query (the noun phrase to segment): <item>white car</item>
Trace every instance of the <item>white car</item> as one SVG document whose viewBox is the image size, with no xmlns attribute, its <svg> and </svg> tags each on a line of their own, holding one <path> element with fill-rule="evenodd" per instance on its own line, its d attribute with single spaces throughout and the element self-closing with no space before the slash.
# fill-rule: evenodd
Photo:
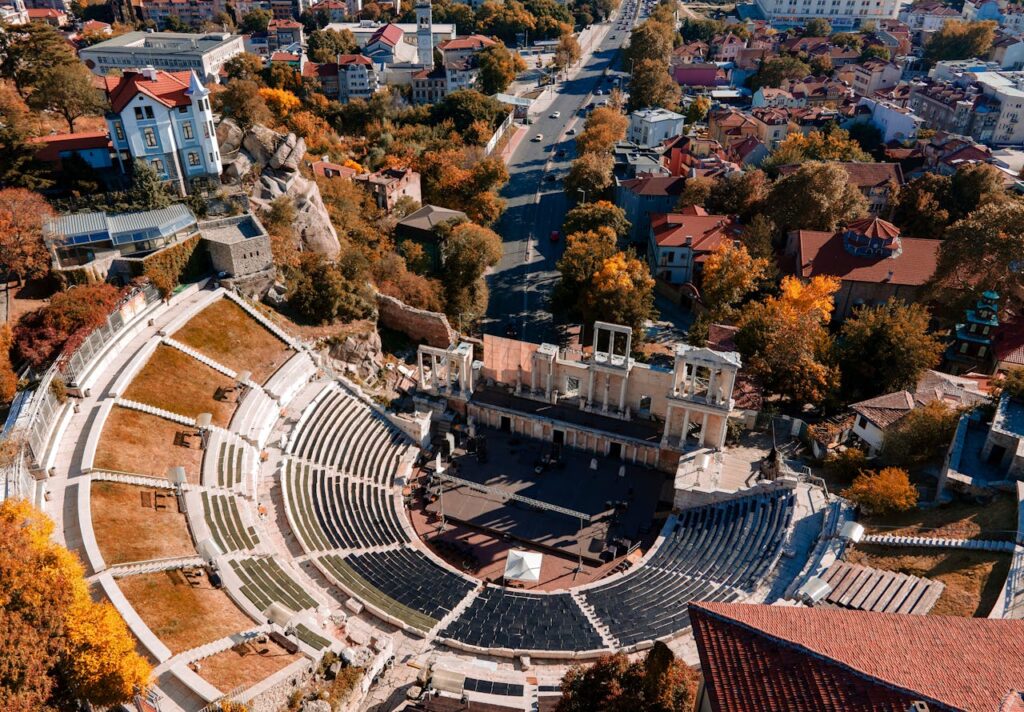
<svg viewBox="0 0 1024 712">
<path fill-rule="evenodd" d="M 560 111 L 556 111 L 552 113 L 551 113 L 549 117 L 549 118 L 553 119 L 557 119 L 560 118 Z"/>
<path fill-rule="evenodd" d="M 534 136 L 536 137 L 532 138 L 533 142 L 539 142 L 543 140 L 543 134 L 539 133 Z"/>
</svg>

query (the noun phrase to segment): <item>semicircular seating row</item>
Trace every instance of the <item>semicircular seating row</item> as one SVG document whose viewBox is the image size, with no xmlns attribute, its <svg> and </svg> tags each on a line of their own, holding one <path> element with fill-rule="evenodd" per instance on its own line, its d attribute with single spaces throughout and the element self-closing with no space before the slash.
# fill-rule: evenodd
<svg viewBox="0 0 1024 712">
<path fill-rule="evenodd" d="M 657 552 L 644 564 L 622 575 L 580 590 L 577 594 L 537 594 L 487 585 L 440 633 L 439 637 L 477 647 L 520 650 L 577 651 L 599 650 L 607 646 L 590 619 L 597 620 L 618 648 L 678 633 L 690 625 L 686 604 L 692 601 L 732 601 L 748 598 L 771 573 L 780 556 L 793 517 L 794 497 L 791 490 L 780 489 L 684 510 L 668 531 Z M 461 575 L 442 567 L 413 546 L 398 525 L 397 503 L 393 493 L 367 482 L 362 489 L 343 475 L 326 472 L 307 463 L 286 460 L 281 475 L 288 519 L 296 536 L 310 554 L 327 577 L 371 607 L 425 634 L 433 629 L 477 587 Z M 393 545 L 388 551 L 365 551 L 377 545 Z M 305 447 L 317 448 L 310 439 Z"/>
<path fill-rule="evenodd" d="M 365 478 L 385 486 L 392 486 L 403 457 L 412 447 L 407 438 L 363 401 L 347 393 L 337 385 L 332 384 L 324 388 L 304 411 L 294 429 L 289 443 L 288 452 L 295 456 L 342 473 Z"/>
</svg>

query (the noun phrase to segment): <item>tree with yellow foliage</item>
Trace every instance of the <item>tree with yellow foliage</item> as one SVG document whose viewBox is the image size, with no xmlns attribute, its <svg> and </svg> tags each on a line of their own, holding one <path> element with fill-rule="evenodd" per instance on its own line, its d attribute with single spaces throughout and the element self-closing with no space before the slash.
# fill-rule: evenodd
<svg viewBox="0 0 1024 712">
<path fill-rule="evenodd" d="M 756 290 L 759 282 L 765 277 L 768 271 L 769 261 L 764 258 L 753 258 L 743 244 L 736 245 L 731 241 L 726 240 L 705 260 L 701 289 L 703 304 L 708 310 L 712 319 L 716 321 L 731 321 L 736 317 L 737 307 L 745 298 Z"/>
<path fill-rule="evenodd" d="M 917 489 L 911 483 L 906 470 L 894 467 L 887 467 L 877 472 L 863 471 L 855 478 L 851 486 L 842 491 L 842 496 L 854 502 L 870 513 L 882 515 L 892 512 L 908 511 L 916 506 L 918 499 Z"/>
<path fill-rule="evenodd" d="M 25 500 L 9 499 L 0 504 L 0 624 L 0 708 L 8 712 L 46 712 L 77 709 L 80 701 L 108 707 L 128 701 L 136 688 L 147 685 L 151 667 L 135 651 L 135 644 L 124 622 L 109 603 L 93 602 L 84 578 L 82 566 L 70 551 L 52 541 L 53 522 Z"/>
<path fill-rule="evenodd" d="M 289 90 L 264 87 L 259 90 L 260 95 L 264 100 L 268 107 L 279 119 L 283 120 L 293 110 L 298 108 L 302 103 L 297 96 Z"/>
<path fill-rule="evenodd" d="M 656 314 L 654 303 L 654 281 L 646 264 L 630 253 L 619 252 L 603 261 L 588 288 L 584 292 L 580 307 L 585 324 L 589 324 L 599 319 L 633 328 L 633 342 L 636 346 L 644 337 L 644 322 Z"/>
<path fill-rule="evenodd" d="M 833 128 L 823 131 L 812 131 L 807 134 L 797 131 L 787 135 L 764 162 L 763 167 L 767 170 L 775 169 L 782 165 L 797 164 L 809 161 L 838 161 L 873 162 L 873 158 L 863 150 L 858 142 L 851 138 L 848 131 L 838 128 Z"/>
<path fill-rule="evenodd" d="M 759 377 L 767 390 L 797 403 L 819 404 L 839 386 L 839 371 L 835 362 L 834 343 L 826 327 L 834 308 L 833 296 L 841 284 L 837 278 L 820 276 L 806 282 L 788 275 L 782 282 L 779 295 L 747 304 L 740 318 L 736 341 L 748 368 Z"/>
</svg>

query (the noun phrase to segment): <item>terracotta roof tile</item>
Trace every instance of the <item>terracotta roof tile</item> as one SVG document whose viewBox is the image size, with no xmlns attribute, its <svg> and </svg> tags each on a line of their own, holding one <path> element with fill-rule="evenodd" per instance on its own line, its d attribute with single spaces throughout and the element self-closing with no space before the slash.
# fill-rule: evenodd
<svg viewBox="0 0 1024 712">
<path fill-rule="evenodd" d="M 677 213 L 655 213 L 651 215 L 651 226 L 656 244 L 663 247 L 683 246 L 689 237 L 693 251 L 711 252 L 716 249 L 724 239 L 729 239 L 739 228 L 728 215 L 692 214 Z"/>
<path fill-rule="evenodd" d="M 40 148 L 35 155 L 38 160 L 53 162 L 60 160 L 60 153 L 67 151 L 77 151 L 81 150 L 111 148 L 111 143 L 106 129 L 102 131 L 52 135 L 29 139 L 31 143 L 40 144 Z"/>
<path fill-rule="evenodd" d="M 716 712 L 906 712 L 914 700 L 925 700 L 932 710 L 961 710 L 968 712 L 1020 709 L 1019 691 L 1024 687 L 1024 620 L 1012 620 L 903 615 L 837 609 L 715 603 L 691 604 L 690 615 L 712 710 Z"/>
<path fill-rule="evenodd" d="M 645 176 L 643 177 L 626 180 L 621 183 L 622 187 L 637 195 L 650 196 L 657 196 L 680 195 L 683 190 L 686 178 L 678 176 Z"/>
<path fill-rule="evenodd" d="M 935 271 L 941 240 L 900 237 L 903 252 L 895 258 L 855 256 L 845 249 L 841 232 L 832 233 L 802 230 L 797 232 L 797 273 L 804 278 L 822 275 L 838 276 L 845 281 L 875 283 L 888 282 L 895 285 L 918 286 L 925 284 Z"/>
<path fill-rule="evenodd" d="M 168 107 L 186 106 L 192 103 L 188 93 L 191 71 L 171 72 L 157 71 L 155 80 L 148 79 L 144 74 L 137 72 L 126 72 L 120 77 L 104 77 L 106 91 L 114 111 L 120 113 L 124 108 L 137 94 L 142 93 Z"/>
</svg>

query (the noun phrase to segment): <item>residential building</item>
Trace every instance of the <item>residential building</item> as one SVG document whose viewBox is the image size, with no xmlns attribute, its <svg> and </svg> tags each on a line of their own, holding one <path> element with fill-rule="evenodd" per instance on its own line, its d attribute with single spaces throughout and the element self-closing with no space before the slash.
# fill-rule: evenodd
<svg viewBox="0 0 1024 712">
<path fill-rule="evenodd" d="M 106 91 L 112 110 L 107 116 L 107 124 L 117 160 L 122 170 L 128 170 L 133 159 L 150 163 L 161 178 L 172 183 L 181 194 L 185 194 L 192 179 L 200 178 L 218 179 L 223 168 L 214 126 L 208 91 L 202 84 L 194 71 L 170 73 L 147 68 L 140 72 L 128 71 L 122 77 L 105 77 Z"/>
<path fill-rule="evenodd" d="M 750 712 L 755 709 L 794 712 L 821 712 L 825 710 L 895 711 L 1018 710 L 1024 670 L 1024 620 L 897 614 L 844 609 L 836 606 L 762 605 L 705 602 L 690 604 L 689 611 L 703 678 L 694 710 L 719 712 Z"/>
<path fill-rule="evenodd" d="M 781 88 L 789 93 L 793 98 L 795 107 L 806 107 L 837 106 L 853 95 L 852 89 L 844 82 L 827 77 L 816 77 L 810 76 L 805 78 L 788 80 L 782 83 Z"/>
<path fill-rule="evenodd" d="M 338 31 L 346 29 L 352 32 L 358 46 L 362 48 L 369 44 L 374 35 L 386 25 L 381 23 L 368 20 L 364 20 L 357 22 L 350 22 L 330 23 L 326 28 Z M 443 42 L 457 37 L 456 26 L 452 23 L 443 23 L 431 22 L 431 29 L 433 47 L 437 47 Z M 388 23 L 399 29 L 402 34 L 401 41 L 415 49 L 418 27 L 416 23 Z M 414 61 L 416 56 L 409 60 Z"/>
<path fill-rule="evenodd" d="M 708 174 L 718 168 L 722 168 L 724 172 L 731 172 L 740 168 L 729 162 L 727 154 L 720 143 L 712 139 L 695 136 L 680 136 L 663 143 L 662 162 L 667 168 L 669 175 L 689 177 Z"/>
<path fill-rule="evenodd" d="M 324 160 L 320 160 L 311 162 L 310 169 L 314 175 L 325 178 L 339 178 L 351 180 L 359 173 L 356 169 L 345 165 L 339 164 Z"/>
<path fill-rule="evenodd" d="M 304 41 L 304 34 L 302 24 L 290 18 L 286 19 L 273 19 L 269 22 L 267 31 L 269 43 L 269 48 L 271 52 L 294 45 L 302 45 Z"/>
<path fill-rule="evenodd" d="M 996 63 L 1001 70 L 1018 71 L 1024 69 L 1024 40 L 1018 35 L 1001 34 L 993 43 L 988 56 L 989 61 Z"/>
<path fill-rule="evenodd" d="M 915 86 L 910 95 L 910 106 L 914 113 L 922 117 L 930 128 L 968 136 L 988 145 L 1018 145 L 1024 142 L 1024 72 L 987 71 L 955 70 L 946 67 L 938 76 L 952 76 L 954 81 L 932 81 Z"/>
<path fill-rule="evenodd" d="M 919 130 L 924 122 L 922 118 L 916 115 L 911 111 L 887 101 L 877 100 L 865 97 L 861 97 L 858 102 L 858 109 L 866 111 L 869 122 L 881 132 L 883 143 L 911 141 L 915 139 Z"/>
<path fill-rule="evenodd" d="M 320 64 L 307 62 L 303 68 L 303 76 L 317 77 L 324 95 L 328 98 L 346 103 L 353 99 L 369 99 L 379 88 L 379 76 L 376 68 L 371 60 L 363 55 L 351 54 L 347 55 L 338 55 L 335 62 Z"/>
<path fill-rule="evenodd" d="M 771 151 L 758 137 L 750 136 L 740 141 L 731 145 L 728 154 L 729 159 L 735 163 L 741 168 L 745 166 L 759 167 L 766 158 L 770 155 Z"/>
<path fill-rule="evenodd" d="M 424 68 L 413 73 L 412 78 L 412 101 L 416 104 L 433 104 L 439 102 L 448 94 L 448 74 L 446 69 L 442 64 L 434 67 Z"/>
<path fill-rule="evenodd" d="M 724 72 L 716 64 L 699 61 L 694 62 L 675 64 L 670 69 L 674 80 L 683 87 L 696 87 L 700 88 L 727 85 L 728 81 Z"/>
<path fill-rule="evenodd" d="M 750 111 L 750 118 L 754 121 L 756 129 L 756 139 L 772 150 L 789 134 L 789 114 L 786 110 L 771 108 L 758 108 Z"/>
<path fill-rule="evenodd" d="M 877 456 L 882 450 L 886 436 L 909 412 L 939 400 L 954 409 L 969 408 L 982 404 L 988 400 L 988 396 L 979 390 L 977 379 L 962 377 L 927 369 L 919 379 L 913 390 L 901 390 L 852 404 L 850 408 L 854 415 L 852 433 L 864 446 L 869 456 Z"/>
<path fill-rule="evenodd" d="M 345 22 L 348 18 L 355 17 L 362 9 L 362 0 L 325 0 L 311 6 L 311 8 L 316 14 L 323 13 L 327 17 L 328 23 L 340 23 Z"/>
<path fill-rule="evenodd" d="M 698 282 L 704 260 L 724 242 L 739 239 L 740 228 L 729 216 L 708 214 L 704 209 L 694 206 L 683 211 L 671 213 L 655 213 L 650 216 L 650 226 L 647 248 L 647 260 L 653 276 L 664 283 L 678 285 L 690 282 Z"/>
<path fill-rule="evenodd" d="M 470 59 L 484 50 L 497 44 L 494 39 L 478 34 L 474 34 L 443 41 L 437 46 L 441 54 L 443 63 Z"/>
<path fill-rule="evenodd" d="M 171 72 L 194 71 L 203 83 L 218 82 L 220 72 L 225 62 L 244 51 L 244 43 L 241 36 L 224 33 L 208 33 L 204 34 L 129 32 L 80 50 L 79 57 L 95 74 L 106 75 L 115 69 L 124 72 L 148 67 Z"/>
<path fill-rule="evenodd" d="M 643 243 L 648 239 L 651 213 L 667 213 L 674 209 L 684 188 L 686 178 L 679 176 L 641 176 L 633 179 L 620 181 L 615 188 L 615 204 L 623 210 L 631 225 L 630 236 L 633 241 Z"/>
<path fill-rule="evenodd" d="M 790 108 L 804 105 L 803 103 L 797 100 L 790 92 L 780 88 L 764 87 L 760 87 L 753 93 L 752 97 L 751 106 L 755 108 L 772 107 L 770 108 Z"/>
<path fill-rule="evenodd" d="M 30 139 L 31 143 L 39 145 L 35 156 L 37 160 L 60 167 L 62 161 L 73 156 L 79 157 L 91 168 L 98 170 L 111 168 L 113 164 L 111 156 L 112 146 L 107 130 L 101 131 L 51 135 Z"/>
<path fill-rule="evenodd" d="M 876 92 L 891 89 L 899 83 L 902 73 L 899 67 L 890 62 L 874 58 L 853 66 L 853 80 L 852 84 L 855 94 L 862 97 L 872 97 Z"/>
<path fill-rule="evenodd" d="M 67 13 L 62 10 L 58 10 L 53 8 L 31 8 L 26 11 L 29 22 L 35 22 L 44 23 L 58 29 L 65 27 L 69 21 Z"/>
<path fill-rule="evenodd" d="M 374 63 L 386 65 L 403 62 L 412 62 L 417 60 L 416 46 L 405 42 L 405 32 L 397 25 L 389 23 L 380 27 L 368 40 L 362 50 L 362 54 L 370 58 Z"/>
<path fill-rule="evenodd" d="M 917 302 L 924 286 L 935 272 L 941 240 L 903 237 L 897 227 L 877 217 L 871 217 L 849 223 L 835 232 L 796 230 L 789 234 L 785 253 L 793 273 L 806 279 L 821 275 L 838 277 L 842 284 L 835 296 L 835 319 L 843 320 L 858 306 L 879 304 L 897 298 L 909 303 Z"/>
<path fill-rule="evenodd" d="M 750 136 L 758 137 L 758 124 L 747 114 L 735 109 L 725 108 L 710 111 L 708 115 L 709 136 L 725 148 Z"/>
<path fill-rule="evenodd" d="M 931 34 L 939 29 L 948 21 L 952 19 L 959 19 L 960 14 L 953 8 L 943 2 L 936 0 L 927 0 L 914 4 L 901 10 L 898 18 L 907 25 L 911 31 Z"/>
<path fill-rule="evenodd" d="M 731 32 L 727 32 L 715 36 L 709 44 L 711 59 L 715 62 L 734 62 L 740 50 L 746 47 L 746 41 Z"/>
<path fill-rule="evenodd" d="M 435 273 L 439 271 L 443 263 L 443 245 L 437 228 L 444 223 L 451 221 L 464 221 L 468 218 L 462 211 L 452 210 L 431 205 L 425 205 L 405 217 L 396 224 L 395 233 L 396 241 L 400 244 L 404 241 L 411 241 L 421 246 L 430 261 L 431 268 Z"/>
<path fill-rule="evenodd" d="M 663 147 L 641 147 L 629 141 L 620 141 L 612 148 L 613 166 L 613 176 L 618 182 L 642 176 L 661 175 L 670 175 L 670 171 L 663 163 Z"/>
<path fill-rule="evenodd" d="M 99 35 L 110 36 L 112 33 L 112 25 L 108 23 L 95 20 L 89 20 L 83 23 L 81 31 L 82 35 Z"/>
<path fill-rule="evenodd" d="M 827 19 L 834 29 L 848 30 L 856 28 L 869 21 L 875 22 L 896 17 L 900 3 L 896 0 L 813 0 L 764 0 L 756 0 L 756 4 L 764 17 L 773 25 L 785 26 L 800 25 L 813 18 Z"/>
<path fill-rule="evenodd" d="M 7 26 L 18 26 L 27 24 L 30 21 L 28 16 L 27 9 L 23 0 L 13 0 L 9 3 L 0 4 L 0 22 Z"/>
<path fill-rule="evenodd" d="M 420 174 L 410 169 L 404 168 L 389 168 L 373 173 L 368 173 L 355 176 L 353 180 L 360 184 L 371 193 L 374 198 L 378 208 L 390 213 L 401 198 L 406 197 L 418 203 L 422 203 L 420 183 Z"/>
<path fill-rule="evenodd" d="M 653 147 L 681 134 L 685 123 L 685 117 L 680 114 L 658 107 L 633 111 L 629 116 L 629 127 L 627 136 L 629 141 L 643 147 Z"/>
<path fill-rule="evenodd" d="M 145 22 L 153 22 L 159 30 L 165 29 L 171 17 L 193 27 L 198 27 L 204 23 L 214 23 L 217 15 L 225 11 L 225 4 L 219 1 L 213 2 L 206 0 L 145 0 L 138 5 L 139 16 Z"/>
</svg>

